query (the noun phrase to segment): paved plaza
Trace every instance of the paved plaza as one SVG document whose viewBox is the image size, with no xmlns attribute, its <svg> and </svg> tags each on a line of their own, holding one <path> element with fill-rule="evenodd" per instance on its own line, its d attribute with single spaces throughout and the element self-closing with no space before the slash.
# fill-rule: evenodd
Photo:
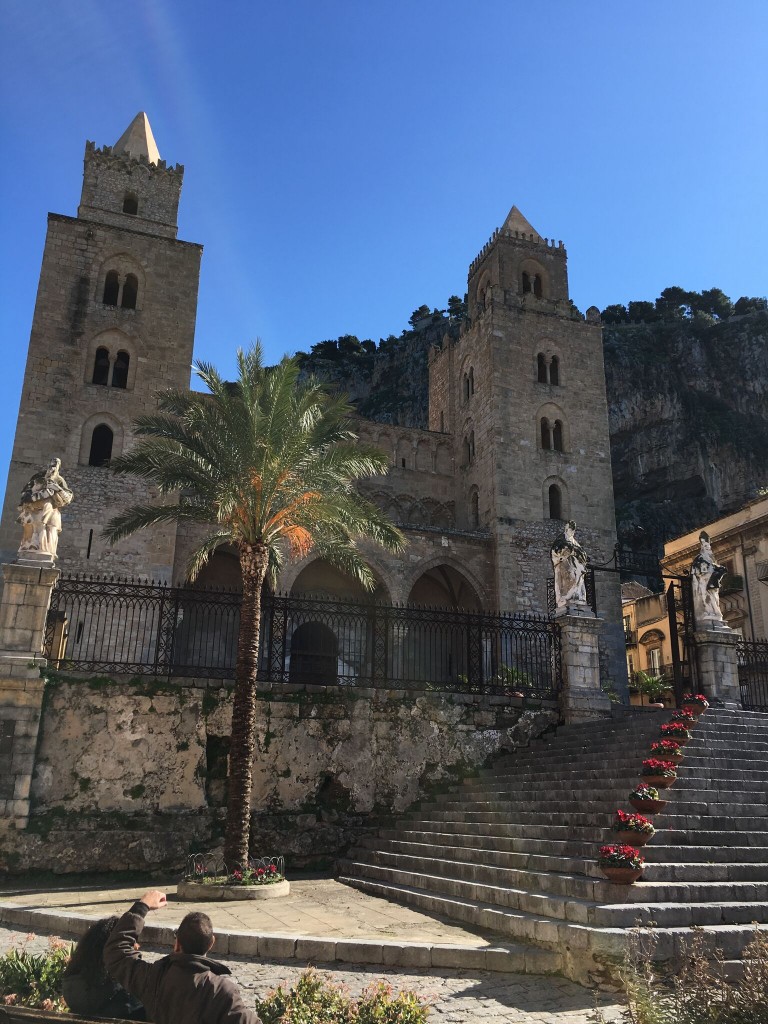
<svg viewBox="0 0 768 1024">
<path fill-rule="evenodd" d="M 279 983 L 293 983 L 310 962 L 357 994 L 369 983 L 383 978 L 396 989 L 414 989 L 431 1003 L 431 1020 L 448 1024 L 588 1024 L 595 994 L 560 977 L 483 970 L 466 967 L 415 967 L 349 963 L 325 963 L 320 957 L 292 958 L 241 956 L 226 952 L 221 956 L 245 991 L 260 998 Z M 356 891 L 329 879 L 293 881 L 291 896 L 264 903 L 184 903 L 173 900 L 175 886 L 166 887 L 170 900 L 167 909 L 149 915 L 149 923 L 171 930 L 191 908 L 208 911 L 226 949 L 236 948 L 236 936 L 315 936 L 319 952 L 329 940 L 366 944 L 387 943 L 406 950 L 440 949 L 468 965 L 485 951 L 499 950 L 500 937 L 463 929 L 458 925 Z M 37 891 L 8 885 L 0 894 L 0 951 L 23 944 L 35 951 L 46 948 L 46 934 L 71 935 L 83 930 L 83 916 L 96 918 L 123 911 L 146 889 L 145 885 L 108 889 L 85 887 L 79 890 L 60 888 Z M 599 998 L 609 1020 L 618 1020 L 619 1008 L 611 996 Z M 160 945 L 144 949 L 148 960 L 166 950 Z M 15 915 L 18 924 L 7 923 Z"/>
</svg>

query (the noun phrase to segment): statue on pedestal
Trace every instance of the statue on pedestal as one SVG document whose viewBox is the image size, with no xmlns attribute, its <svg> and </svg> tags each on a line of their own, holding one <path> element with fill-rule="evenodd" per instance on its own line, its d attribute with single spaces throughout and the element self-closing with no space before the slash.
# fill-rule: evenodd
<svg viewBox="0 0 768 1024">
<path fill-rule="evenodd" d="M 551 559 L 554 571 L 554 580 L 556 604 L 558 610 L 564 609 L 571 603 L 586 605 L 586 589 L 587 553 L 575 538 L 575 522 L 571 520 L 566 523 L 563 533 L 551 547 Z"/>
<path fill-rule="evenodd" d="M 709 535 L 703 530 L 700 534 L 700 551 L 692 563 L 690 571 L 692 582 L 694 617 L 697 625 L 701 625 L 708 621 L 722 624 L 724 622 L 719 600 L 719 593 L 723 578 L 727 573 L 727 568 L 714 561 Z"/>
<path fill-rule="evenodd" d="M 17 520 L 22 526 L 22 538 L 19 550 L 20 555 L 28 554 L 32 552 L 47 556 L 53 561 L 56 557 L 59 535 L 61 531 L 61 518 L 60 509 L 70 503 L 74 496 L 60 472 L 61 461 L 57 458 L 53 458 L 46 469 L 34 474 L 23 489 L 18 508 L 19 514 Z"/>
</svg>

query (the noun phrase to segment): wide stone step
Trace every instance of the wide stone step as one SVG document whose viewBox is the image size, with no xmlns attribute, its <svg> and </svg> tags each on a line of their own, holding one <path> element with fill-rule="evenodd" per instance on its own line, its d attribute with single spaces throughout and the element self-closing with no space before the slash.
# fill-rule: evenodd
<svg viewBox="0 0 768 1024">
<path fill-rule="evenodd" d="M 593 757 L 576 760 L 569 758 L 522 761 L 501 771 L 466 778 L 457 788 L 464 790 L 491 784 L 498 778 L 514 778 L 536 774 L 541 770 L 554 771 L 554 770 L 571 771 L 582 765 L 595 769 L 602 765 L 606 768 L 621 767 L 631 764 L 641 764 L 646 757 L 665 756 L 651 750 L 650 746 L 634 755 L 619 755 L 605 759 Z M 744 757 L 711 756 L 703 753 L 695 753 L 690 747 L 685 750 L 684 760 L 680 764 L 693 771 L 710 770 L 725 777 L 743 772 L 755 772 L 759 775 L 765 775 L 766 756 Z"/>
<path fill-rule="evenodd" d="M 584 813 L 577 809 L 573 811 L 519 811 L 512 813 L 497 811 L 462 811 L 460 816 L 454 811 L 432 811 L 428 816 L 417 819 L 423 821 L 429 820 L 437 823 L 470 824 L 476 828 L 485 825 L 525 826 L 532 828 L 545 827 L 552 824 L 575 827 L 610 827 L 611 821 L 606 819 L 604 812 Z M 763 831 L 768 829 L 768 814 L 763 806 L 751 813 L 755 805 L 744 805 L 750 810 L 748 814 L 728 814 L 727 809 L 711 803 L 707 808 L 707 813 L 673 813 L 664 815 L 665 827 L 681 831 L 705 828 L 711 831 L 730 830 L 749 832 L 754 830 Z M 414 819 L 403 819 L 396 824 L 403 827 L 411 826 Z"/>
<path fill-rule="evenodd" d="M 577 820 L 575 814 L 567 821 L 553 822 L 553 815 L 520 815 L 512 816 L 495 815 L 492 820 L 477 819 L 470 822 L 461 818 L 431 818 L 415 817 L 394 822 L 397 830 L 409 830 L 497 836 L 508 838 L 519 837 L 523 838 L 597 840 L 604 835 L 610 824 L 603 815 L 582 815 L 589 820 Z M 656 817 L 660 827 L 678 843 L 690 842 L 694 845 L 706 845 L 716 837 L 733 837 L 729 845 L 744 845 L 759 846 L 768 845 L 768 821 L 758 819 L 695 815 L 689 816 L 666 814 Z M 521 820 L 525 817 L 538 819 L 537 821 Z"/>
<path fill-rule="evenodd" d="M 572 922 L 554 922 L 535 914 L 512 911 L 475 901 L 440 896 L 416 886 L 411 887 L 369 879 L 342 876 L 340 880 L 363 891 L 395 901 L 415 906 L 427 913 L 436 913 L 473 926 L 489 929 L 509 937 L 555 951 L 571 950 L 574 957 L 592 954 L 619 961 L 626 947 L 627 930 L 620 928 L 596 928 Z M 703 925 L 700 929 L 707 939 L 718 946 L 728 962 L 737 960 L 754 936 L 755 926 L 736 924 Z M 659 927 L 654 930 L 657 954 L 661 958 L 678 957 L 692 936 L 688 927 Z M 758 931 L 768 931 L 768 925 L 757 924 Z"/>
<path fill-rule="evenodd" d="M 421 801 L 420 812 L 462 808 L 468 810 L 532 810 L 542 803 L 538 795 L 515 791 L 513 795 L 501 791 L 462 799 L 455 794 L 445 794 L 432 801 Z M 736 810 L 746 811 L 741 805 L 752 807 L 768 807 L 768 793 L 763 790 L 746 790 L 696 788 L 675 784 L 673 793 L 669 791 L 670 806 L 690 808 L 694 804 L 716 804 L 732 806 Z M 609 807 L 618 801 L 622 805 L 627 802 L 630 790 L 620 787 L 612 787 L 599 793 L 589 790 L 573 791 L 569 797 L 562 796 L 571 805 L 587 811 L 585 804 L 591 804 L 595 807 Z M 546 805 L 558 801 L 554 793 L 552 798 L 542 802 Z"/>
<path fill-rule="evenodd" d="M 356 860 L 342 863 L 342 873 L 347 877 L 365 878 L 418 888 L 459 899 L 475 901 L 546 918 L 600 927 L 631 928 L 639 921 L 646 923 L 657 921 L 662 927 L 691 927 L 697 924 L 745 924 L 753 921 L 768 923 L 768 907 L 758 885 L 742 883 L 636 883 L 632 886 L 617 886 L 605 881 L 589 880 L 574 876 L 564 876 L 559 880 L 570 885 L 569 895 L 550 890 L 535 890 L 498 884 L 495 879 L 504 873 L 499 869 L 474 872 L 479 878 L 457 877 L 427 872 L 409 867 L 407 858 L 392 858 L 398 866 Z M 593 897 L 582 895 L 587 892 L 594 893 Z M 557 880 L 551 875 L 550 883 Z"/>
<path fill-rule="evenodd" d="M 377 843 L 398 842 L 504 852 L 525 857 L 538 856 L 544 858 L 593 857 L 595 853 L 595 840 L 577 840 L 568 833 L 561 839 L 546 839 L 525 835 L 518 837 L 422 831 L 395 830 L 381 830 L 378 836 L 368 836 L 359 844 L 365 848 L 375 848 Z M 741 833 L 717 833 L 718 840 L 710 845 L 692 845 L 670 841 L 675 834 L 660 828 L 652 841 L 655 858 L 665 862 L 700 862 L 768 863 L 768 833 L 762 833 L 762 845 L 737 845 L 746 838 Z"/>
<path fill-rule="evenodd" d="M 558 875 L 579 874 L 602 879 L 603 875 L 595 863 L 597 848 L 594 844 L 581 844 L 581 852 L 548 854 L 500 851 L 478 847 L 465 847 L 448 844 L 438 844 L 379 839 L 362 844 L 348 854 L 352 858 L 367 862 L 369 852 L 375 852 L 428 859 L 433 858 L 458 864 L 482 865 L 504 868 L 541 875 L 545 873 L 554 873 Z M 726 882 L 733 881 L 768 882 L 768 861 L 747 863 L 733 862 L 709 863 L 702 858 L 685 860 L 682 847 L 678 858 L 670 860 L 663 848 L 650 843 L 641 850 L 649 863 L 646 873 L 654 881 Z"/>
<path fill-rule="evenodd" d="M 720 903 L 764 901 L 768 896 L 768 878 L 746 880 L 718 878 L 718 874 L 725 874 L 723 866 L 714 865 L 708 874 L 708 865 L 695 865 L 691 871 L 693 878 L 668 877 L 676 871 L 680 876 L 687 872 L 679 865 L 647 863 L 643 878 L 645 884 L 619 888 L 607 882 L 594 859 L 578 861 L 578 872 L 560 873 L 491 865 L 487 860 L 459 861 L 455 857 L 441 858 L 436 854 L 416 855 L 378 849 L 357 851 L 356 863 L 380 866 L 427 876 L 442 877 L 453 886 L 459 879 L 464 882 L 549 896 L 590 900 L 602 903 L 625 902 L 643 902 L 650 898 L 655 903 L 696 902 L 716 902 Z M 568 916 L 558 913 L 551 916 Z"/>
</svg>

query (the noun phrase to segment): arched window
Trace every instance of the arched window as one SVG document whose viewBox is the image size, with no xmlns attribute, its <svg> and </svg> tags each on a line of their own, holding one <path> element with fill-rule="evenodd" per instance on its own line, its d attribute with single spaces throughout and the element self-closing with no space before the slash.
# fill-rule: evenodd
<svg viewBox="0 0 768 1024">
<path fill-rule="evenodd" d="M 465 403 L 468 401 L 470 392 L 469 391 L 469 378 L 467 374 L 464 374 L 463 381 L 463 399 Z"/>
<path fill-rule="evenodd" d="M 549 383 L 552 385 L 559 385 L 559 358 L 556 356 L 552 356 L 549 369 Z"/>
<path fill-rule="evenodd" d="M 473 491 L 471 496 L 470 519 L 472 528 L 477 529 L 479 526 L 479 495 L 477 491 Z"/>
<path fill-rule="evenodd" d="M 548 489 L 549 509 L 549 518 L 558 520 L 562 519 L 562 495 L 559 487 L 555 484 L 551 484 Z"/>
<path fill-rule="evenodd" d="M 136 305 L 138 289 L 138 280 L 136 276 L 132 274 L 127 274 L 123 287 L 121 306 L 126 309 L 135 309 Z"/>
<path fill-rule="evenodd" d="M 106 305 L 116 306 L 118 301 L 119 289 L 119 279 L 117 270 L 111 270 L 106 274 L 103 297 L 103 303 Z"/>
<path fill-rule="evenodd" d="M 470 443 L 470 439 L 468 436 L 464 438 L 463 443 L 464 465 L 467 466 L 471 464 L 472 458 L 472 448 Z"/>
<path fill-rule="evenodd" d="M 473 367 L 470 367 L 468 375 L 468 380 L 469 396 L 474 395 L 474 372 Z"/>
<path fill-rule="evenodd" d="M 475 436 L 474 431 L 471 431 L 469 438 L 469 446 L 470 462 L 474 461 L 475 455 Z"/>
<path fill-rule="evenodd" d="M 547 383 L 547 366 L 544 354 L 540 353 L 537 356 L 537 378 L 539 383 Z"/>
<path fill-rule="evenodd" d="M 536 274 L 534 278 L 533 287 L 534 294 L 536 298 L 541 298 L 543 293 L 542 284 L 542 279 L 540 274 Z"/>
<path fill-rule="evenodd" d="M 112 374 L 112 387 L 124 389 L 127 388 L 128 372 L 130 357 L 128 352 L 123 350 L 118 351 Z"/>
<path fill-rule="evenodd" d="M 134 215 L 138 214 L 138 198 L 135 193 L 126 191 L 123 202 L 123 212 L 127 214 Z"/>
<path fill-rule="evenodd" d="M 540 429 L 541 447 L 545 450 L 551 450 L 552 442 L 549 422 L 547 418 L 545 417 L 540 420 Z"/>
<path fill-rule="evenodd" d="M 564 450 L 563 441 L 563 426 L 561 420 L 556 420 L 554 425 L 553 434 L 553 446 L 554 450 L 561 452 Z"/>
<path fill-rule="evenodd" d="M 109 366 L 110 364 L 108 348 L 100 347 L 96 350 L 92 380 L 92 384 L 104 385 L 108 385 L 109 375 Z"/>
<path fill-rule="evenodd" d="M 114 437 L 113 432 L 107 424 L 99 424 L 94 428 L 92 436 L 88 464 L 92 466 L 103 466 L 108 463 L 111 457 Z"/>
<path fill-rule="evenodd" d="M 289 683 L 310 683 L 316 685 L 335 685 L 338 681 L 338 641 L 334 632 L 324 623 L 309 621 L 298 626 L 291 637 L 290 652 Z"/>
<path fill-rule="evenodd" d="M 530 275 L 525 270 L 522 274 L 522 289 L 524 294 L 531 292 L 531 284 Z"/>
</svg>

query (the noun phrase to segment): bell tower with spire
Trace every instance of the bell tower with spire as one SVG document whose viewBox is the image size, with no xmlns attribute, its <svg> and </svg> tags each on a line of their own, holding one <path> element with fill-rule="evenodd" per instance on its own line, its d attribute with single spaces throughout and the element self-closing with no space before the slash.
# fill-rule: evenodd
<svg viewBox="0 0 768 1024">
<path fill-rule="evenodd" d="M 542 237 L 515 206 L 470 266 L 468 276 L 468 321 L 457 340 L 446 339 L 430 360 L 430 429 L 453 434 L 457 526 L 487 537 L 498 609 L 540 613 L 547 611 L 545 581 L 553 575 L 548 550 L 568 519 L 576 520 L 578 538 L 595 563 L 610 559 L 616 540 L 607 405 L 599 311 L 593 306 L 583 316 L 570 301 L 564 243 Z M 598 608 L 611 622 L 603 632 L 606 653 L 622 672 L 624 663 L 618 583 L 602 572 Z"/>
<path fill-rule="evenodd" d="M 140 481 L 114 477 L 108 471 L 109 460 L 130 446 L 134 419 L 156 408 L 155 392 L 165 387 L 189 388 L 202 246 L 177 239 L 177 216 L 184 171 L 182 165 L 168 166 L 160 156 L 146 113 L 139 112 L 112 148 L 86 142 L 82 194 L 76 217 L 50 213 L 0 533 L 0 558 L 12 562 L 20 541 L 15 508 L 23 484 L 54 456 L 62 459 L 62 469 L 76 497 L 65 513 L 58 553 L 61 569 L 170 579 L 174 563 L 175 527 L 149 531 L 110 549 L 101 536 L 102 527 L 113 514 L 150 496 Z"/>
</svg>

